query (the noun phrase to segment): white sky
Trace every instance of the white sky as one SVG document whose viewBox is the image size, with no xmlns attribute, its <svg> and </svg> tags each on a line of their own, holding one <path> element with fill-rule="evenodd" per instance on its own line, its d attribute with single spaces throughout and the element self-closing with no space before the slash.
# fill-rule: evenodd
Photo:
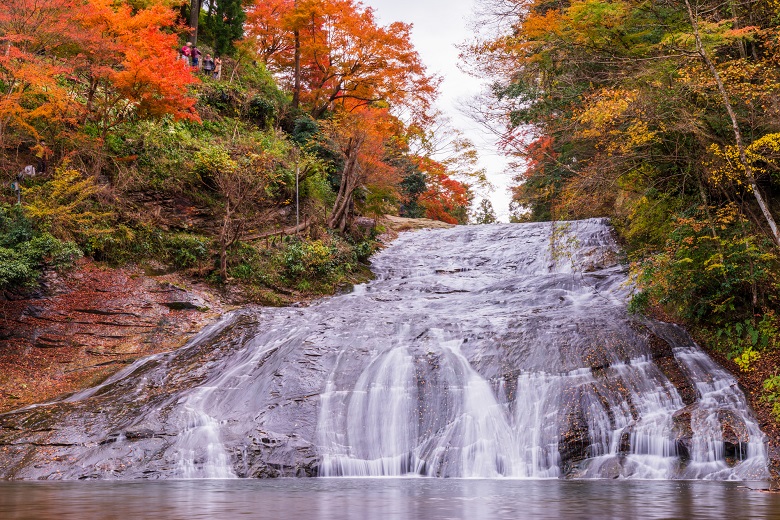
<svg viewBox="0 0 780 520">
<path fill-rule="evenodd" d="M 453 125 L 473 141 L 478 148 L 481 156 L 480 164 L 487 170 L 489 180 L 496 188 L 489 197 L 500 220 L 508 222 L 508 208 L 511 197 L 508 190 L 511 180 L 509 175 L 504 173 L 505 159 L 498 153 L 493 139 L 487 132 L 458 110 L 459 100 L 470 98 L 481 91 L 481 81 L 458 70 L 459 52 L 456 46 L 468 39 L 471 33 L 467 23 L 472 15 L 477 0 L 363 0 L 364 5 L 375 8 L 375 16 L 382 26 L 397 21 L 413 24 L 412 41 L 430 72 L 440 75 L 443 79 L 440 89 L 439 108 L 452 119 Z"/>
</svg>

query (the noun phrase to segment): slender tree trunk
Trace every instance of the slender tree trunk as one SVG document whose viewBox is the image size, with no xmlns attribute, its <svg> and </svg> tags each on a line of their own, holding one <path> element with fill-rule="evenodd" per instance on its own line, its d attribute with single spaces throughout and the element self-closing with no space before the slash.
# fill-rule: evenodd
<svg viewBox="0 0 780 520">
<path fill-rule="evenodd" d="M 292 104 L 293 109 L 298 109 L 300 101 L 301 79 L 300 52 L 300 32 L 297 27 L 294 31 L 294 84 Z M 296 10 L 298 6 L 298 0 L 295 0 L 294 7 Z"/>
<path fill-rule="evenodd" d="M 192 42 L 193 46 L 197 44 L 198 31 L 199 15 L 201 8 L 201 0 L 191 0 L 190 5 L 190 15 L 189 24 L 191 29 L 190 34 L 190 41 Z"/>
<path fill-rule="evenodd" d="M 767 204 L 760 192 L 753 170 L 746 156 L 745 148 L 737 118 L 722 80 L 714 64 L 703 46 L 698 27 L 698 19 L 691 5 L 690 0 L 684 0 L 695 39 L 697 51 L 707 66 L 715 80 L 724 105 L 730 117 L 736 144 L 739 154 L 741 163 L 745 171 L 747 179 L 756 200 L 770 229 L 776 245 L 780 248 L 780 233 Z"/>
<path fill-rule="evenodd" d="M 232 228 L 232 224 L 231 220 L 232 213 L 229 200 L 227 201 L 220 237 L 220 275 L 224 283 L 227 279 L 227 250 L 230 244 L 230 232 Z"/>
<path fill-rule="evenodd" d="M 294 54 L 294 84 L 292 104 L 293 109 L 298 109 L 300 101 L 301 81 L 300 47 L 300 34 L 297 28 L 294 32 L 295 45 Z"/>
</svg>

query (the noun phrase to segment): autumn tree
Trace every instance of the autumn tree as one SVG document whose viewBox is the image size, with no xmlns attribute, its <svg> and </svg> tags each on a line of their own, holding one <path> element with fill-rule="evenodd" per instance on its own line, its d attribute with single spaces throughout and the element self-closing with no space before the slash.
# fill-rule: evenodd
<svg viewBox="0 0 780 520">
<path fill-rule="evenodd" d="M 166 0 L 152 1 L 145 9 L 133 9 L 129 4 L 117 4 L 109 0 L 89 0 L 88 8 L 74 21 L 82 31 L 77 41 L 78 53 L 70 59 L 73 67 L 72 77 L 76 80 L 71 84 L 76 93 L 84 98 L 83 121 L 95 123 L 104 138 L 109 130 L 132 118 L 158 117 L 167 114 L 182 119 L 197 119 L 194 109 L 195 99 L 188 94 L 186 87 L 196 81 L 191 72 L 176 59 L 177 36 L 169 31 L 175 26 L 175 14 L 167 5 Z"/>
<path fill-rule="evenodd" d="M 377 26 L 372 10 L 350 0 L 272 0 L 256 2 L 248 11 L 247 32 L 269 70 L 280 75 L 286 85 L 316 119 L 339 105 L 347 110 L 382 102 L 395 106 L 413 107 L 418 114 L 424 113 L 435 94 L 437 81 L 427 74 L 418 54 L 410 45 L 410 25 L 401 23 L 393 23 L 386 27 Z M 296 67 L 296 55 L 300 64 Z"/>
<path fill-rule="evenodd" d="M 69 0 L 55 0 L 48 2 L 29 0 L 0 0 L 0 147 L 17 144 L 8 140 L 14 135 L 16 141 L 26 139 L 38 140 L 47 121 L 64 121 L 69 117 L 72 100 L 59 78 L 68 71 L 68 66 L 56 59 L 56 55 L 67 47 L 74 32 L 73 15 L 81 10 L 81 3 Z"/>
<path fill-rule="evenodd" d="M 780 72 L 777 49 L 778 9 L 775 3 L 763 0 L 723 3 L 706 0 L 666 0 L 650 3 L 629 0 L 573 0 L 557 4 L 542 0 L 485 0 L 488 31 L 479 36 L 463 51 L 474 71 L 494 79 L 489 94 L 473 108 L 484 124 L 501 129 L 504 148 L 517 157 L 520 166 L 514 200 L 528 209 L 522 218 L 544 219 L 610 216 L 626 240 L 645 299 L 665 308 L 666 312 L 703 325 L 703 336 L 729 333 L 737 351 L 752 340 L 743 331 L 779 325 L 772 308 L 778 296 L 778 236 L 775 223 L 780 185 L 777 164 L 780 136 L 778 83 Z M 739 334 L 733 322 L 740 319 Z"/>
<path fill-rule="evenodd" d="M 427 181 L 427 189 L 420 197 L 420 203 L 425 209 L 425 217 L 453 224 L 468 224 L 468 212 L 473 196 L 469 186 L 453 177 L 453 172 L 449 171 L 446 165 L 429 157 L 419 157 L 420 169 L 425 173 Z"/>
<path fill-rule="evenodd" d="M 539 216 L 587 216 L 628 210 L 619 206 L 632 198 L 621 195 L 621 190 L 634 191 L 640 185 L 695 186 L 698 181 L 707 184 L 707 149 L 714 143 L 720 146 L 728 134 L 723 134 L 725 121 L 735 142 L 739 131 L 758 137 L 772 131 L 773 95 L 763 85 L 771 85 L 777 68 L 769 62 L 771 44 L 759 26 L 773 23 L 768 3 L 759 2 L 731 11 L 720 5 L 700 3 L 689 12 L 685 2 L 660 2 L 651 9 L 641 2 L 576 1 L 554 6 L 543 1 L 531 2 L 525 10 L 515 0 L 490 0 L 491 16 L 504 19 L 504 32 L 475 42 L 466 52 L 478 72 L 494 76 L 491 105 L 505 107 L 491 121 L 504 128 L 503 145 L 526 161 L 516 194 Z M 723 107 L 719 114 L 710 108 L 702 110 L 703 99 Z M 759 186 L 745 177 L 753 195 L 761 196 Z M 709 54 L 718 54 L 723 63 L 706 64 Z M 696 43 L 696 24 L 707 34 Z M 687 184 L 673 181 L 688 176 L 695 181 Z M 772 216 L 761 210 L 770 229 Z M 718 87 L 717 75 L 725 77 L 722 88 Z M 768 108 L 763 114 L 756 110 L 757 105 Z M 728 103 L 739 105 L 729 114 Z M 706 21 L 698 13 L 708 13 Z"/>
<path fill-rule="evenodd" d="M 395 134 L 400 123 L 397 119 L 390 115 L 387 109 L 370 109 L 362 108 L 350 113 L 344 113 L 336 117 L 327 126 L 329 135 L 338 145 L 343 157 L 343 166 L 340 176 L 339 187 L 334 205 L 327 222 L 329 227 L 343 231 L 349 227 L 354 209 L 354 194 L 358 188 L 367 184 L 382 186 L 395 185 L 401 180 L 400 171 L 391 162 L 387 161 L 386 149 L 387 141 Z"/>
<path fill-rule="evenodd" d="M 700 28 L 700 10 L 702 6 L 697 1 L 694 5 L 690 0 L 685 0 L 684 3 L 694 38 L 696 52 L 705 64 L 715 83 L 724 108 L 728 114 L 731 123 L 735 145 L 739 158 L 739 164 L 747 181 L 750 190 L 754 196 L 759 207 L 770 229 L 773 238 L 777 246 L 780 247 L 780 232 L 772 214 L 758 186 L 753 166 L 747 157 L 745 142 L 740 127 L 740 123 L 721 75 L 704 44 Z M 741 30 L 741 36 L 746 37 L 755 33 L 758 27 L 751 27 L 747 30 Z M 745 58 L 745 47 L 740 45 L 741 57 Z M 705 11 L 709 11 L 709 6 L 704 5 Z"/>
<path fill-rule="evenodd" d="M 117 124 L 132 118 L 157 117 L 168 113 L 178 118 L 196 118 L 193 99 L 186 90 L 195 78 L 176 59 L 175 14 L 166 0 L 149 0 L 141 7 L 105 0 L 36 2 L 25 0 L 5 0 L 0 14 L 0 32 L 4 51 L 0 55 L 0 145 L 7 138 L 9 129 L 13 129 L 17 138 L 39 140 L 42 132 L 65 134 L 86 123 L 98 126 L 102 137 Z"/>
</svg>

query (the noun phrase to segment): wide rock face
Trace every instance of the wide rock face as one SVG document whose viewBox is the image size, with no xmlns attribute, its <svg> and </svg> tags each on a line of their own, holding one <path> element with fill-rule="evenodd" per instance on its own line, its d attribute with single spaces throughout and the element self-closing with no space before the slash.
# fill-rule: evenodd
<svg viewBox="0 0 780 520">
<path fill-rule="evenodd" d="M 41 290 L 0 291 L 0 412 L 16 409 L 29 404 L 49 399 L 98 382 L 139 358 L 180 347 L 203 327 L 221 315 L 221 300 L 202 288 L 184 288 L 175 274 L 148 276 L 139 268 L 108 269 L 83 258 L 75 268 L 63 276 L 51 270 L 43 277 Z"/>
<path fill-rule="evenodd" d="M 764 439 L 735 380 L 700 351 L 684 331 L 671 325 L 626 315 L 626 276 L 607 222 L 599 220 L 560 223 L 463 227 L 404 235 L 373 261 L 377 279 L 347 295 L 326 299 L 309 308 L 245 309 L 225 316 L 178 351 L 141 360 L 97 387 L 62 401 L 0 416 L 0 474 L 5 478 L 202 478 L 419 474 L 446 477 L 712 478 L 751 479 L 768 477 Z"/>
</svg>

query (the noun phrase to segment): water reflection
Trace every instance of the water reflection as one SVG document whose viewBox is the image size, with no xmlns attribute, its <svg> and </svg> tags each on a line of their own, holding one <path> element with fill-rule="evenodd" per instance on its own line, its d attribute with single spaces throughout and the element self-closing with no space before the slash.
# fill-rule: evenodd
<svg viewBox="0 0 780 520">
<path fill-rule="evenodd" d="M 381 518 L 410 520 L 457 519 L 648 519 L 775 518 L 780 508 L 780 495 L 760 493 L 733 482 L 653 481 L 609 481 L 410 479 L 281 479 L 277 480 L 222 481 L 218 480 L 147 482 L 46 482 L 0 483 L 0 519 L 135 518 L 287 518 L 363 520 Z"/>
</svg>

